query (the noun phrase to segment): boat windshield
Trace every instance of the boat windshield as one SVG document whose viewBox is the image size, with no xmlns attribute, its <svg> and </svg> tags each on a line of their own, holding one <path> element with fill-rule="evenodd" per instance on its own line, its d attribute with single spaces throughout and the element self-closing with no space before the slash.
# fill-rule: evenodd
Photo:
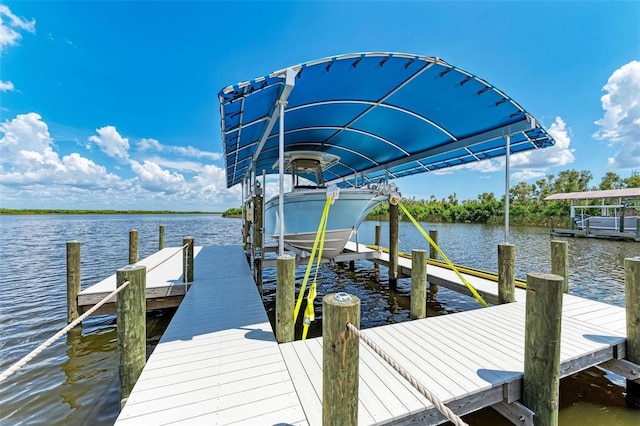
<svg viewBox="0 0 640 426">
<path fill-rule="evenodd" d="M 311 188 L 324 187 L 324 180 L 320 161 L 316 159 L 308 159 L 300 158 L 292 161 L 291 166 L 291 170 L 293 177 L 293 188 Z"/>
</svg>

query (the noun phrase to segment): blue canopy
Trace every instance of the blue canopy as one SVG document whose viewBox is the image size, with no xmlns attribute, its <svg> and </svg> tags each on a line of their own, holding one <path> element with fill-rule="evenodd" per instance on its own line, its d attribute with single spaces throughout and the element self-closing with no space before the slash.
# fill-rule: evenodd
<svg viewBox="0 0 640 426">
<path fill-rule="evenodd" d="M 253 80 L 226 87 L 219 92 L 222 136 L 228 188 L 242 181 L 251 174 L 277 173 L 279 137 L 279 103 L 286 103 L 284 121 L 285 151 L 311 150 L 331 153 L 340 157 L 340 161 L 325 171 L 325 181 L 345 186 L 401 177 L 506 155 L 507 135 L 512 153 L 551 146 L 556 142 L 520 105 L 486 81 L 438 58 L 396 53 L 358 53 L 326 58 L 290 67 Z"/>
</svg>

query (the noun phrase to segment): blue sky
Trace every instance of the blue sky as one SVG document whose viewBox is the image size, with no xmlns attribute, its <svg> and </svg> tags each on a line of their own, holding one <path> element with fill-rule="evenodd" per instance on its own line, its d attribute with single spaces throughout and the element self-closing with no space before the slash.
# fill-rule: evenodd
<svg viewBox="0 0 640 426">
<path fill-rule="evenodd" d="M 52 2 L 4 1 L 0 9 L 0 207 L 16 208 L 221 210 L 240 205 L 240 187 L 225 188 L 217 91 L 228 85 L 262 76 L 278 69 L 319 58 L 354 52 L 385 51 L 437 56 L 484 79 L 508 95 L 539 120 L 557 140 L 556 147 L 513 159 L 511 183 L 534 180 L 567 169 L 590 170 L 595 186 L 608 170 L 625 178 L 640 169 L 640 2 L 483 2 L 242 2 Z M 455 192 L 459 200 L 474 199 L 483 192 L 504 193 L 504 163 L 497 161 L 397 180 L 404 196 L 443 198 Z"/>
</svg>

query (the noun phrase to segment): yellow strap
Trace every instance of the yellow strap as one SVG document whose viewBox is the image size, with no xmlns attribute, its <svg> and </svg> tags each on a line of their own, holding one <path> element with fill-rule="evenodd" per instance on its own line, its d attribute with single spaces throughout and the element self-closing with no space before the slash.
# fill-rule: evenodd
<svg viewBox="0 0 640 426">
<path fill-rule="evenodd" d="M 321 233 L 321 237 L 319 249 L 313 282 L 309 289 L 307 300 L 307 304 L 304 315 L 303 324 L 302 340 L 305 340 L 307 335 L 310 324 L 315 320 L 314 307 L 314 300 L 316 296 L 317 277 L 321 264 L 321 257 L 323 252 L 326 234 L 326 230 L 328 218 L 328 208 L 327 210 L 327 215 L 324 215 L 323 219 L 324 219 Z"/>
<path fill-rule="evenodd" d="M 317 249 L 323 233 L 322 230 L 326 228 L 326 223 L 332 196 L 328 196 L 324 208 L 318 228 L 307 267 L 300 292 L 294 309 L 294 325 L 297 320 L 298 315 L 304 295 L 306 287 Z"/>
<path fill-rule="evenodd" d="M 402 210 L 409 218 L 418 229 L 425 238 L 436 250 L 442 257 L 449 266 L 456 274 L 470 291 L 473 295 L 476 300 L 481 303 L 484 307 L 488 307 L 488 305 L 482 298 L 478 293 L 474 287 L 464 278 L 455 266 L 442 251 L 438 246 L 429 236 L 404 206 L 402 203 L 397 203 Z"/>
</svg>

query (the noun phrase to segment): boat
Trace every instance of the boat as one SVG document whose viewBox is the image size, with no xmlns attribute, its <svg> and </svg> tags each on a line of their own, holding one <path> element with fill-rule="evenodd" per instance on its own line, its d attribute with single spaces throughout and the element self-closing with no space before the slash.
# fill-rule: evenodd
<svg viewBox="0 0 640 426">
<path fill-rule="evenodd" d="M 625 231 L 636 232 L 639 216 L 635 215 L 626 216 L 622 217 L 618 215 L 612 216 L 598 216 L 583 213 L 575 216 L 575 227 L 580 230 L 586 230 L 588 229 L 593 231 L 597 230 L 618 231 L 623 232 Z M 624 208 L 624 206 L 613 206 L 610 208 Z"/>
<path fill-rule="evenodd" d="M 292 190 L 283 194 L 284 214 L 284 243 L 290 247 L 310 253 L 313 247 L 317 232 L 325 207 L 327 198 L 330 194 L 333 198 L 329 209 L 322 257 L 331 260 L 343 251 L 346 244 L 369 212 L 380 204 L 389 200 L 390 195 L 395 193 L 395 186 L 379 185 L 356 188 L 339 188 L 335 185 L 325 186 L 323 172 L 339 161 L 339 157 L 325 152 L 305 151 L 285 152 L 284 161 L 284 170 L 292 175 Z M 280 195 L 276 195 L 265 203 L 264 212 L 265 235 L 278 238 L 280 231 L 279 202 Z"/>
</svg>

